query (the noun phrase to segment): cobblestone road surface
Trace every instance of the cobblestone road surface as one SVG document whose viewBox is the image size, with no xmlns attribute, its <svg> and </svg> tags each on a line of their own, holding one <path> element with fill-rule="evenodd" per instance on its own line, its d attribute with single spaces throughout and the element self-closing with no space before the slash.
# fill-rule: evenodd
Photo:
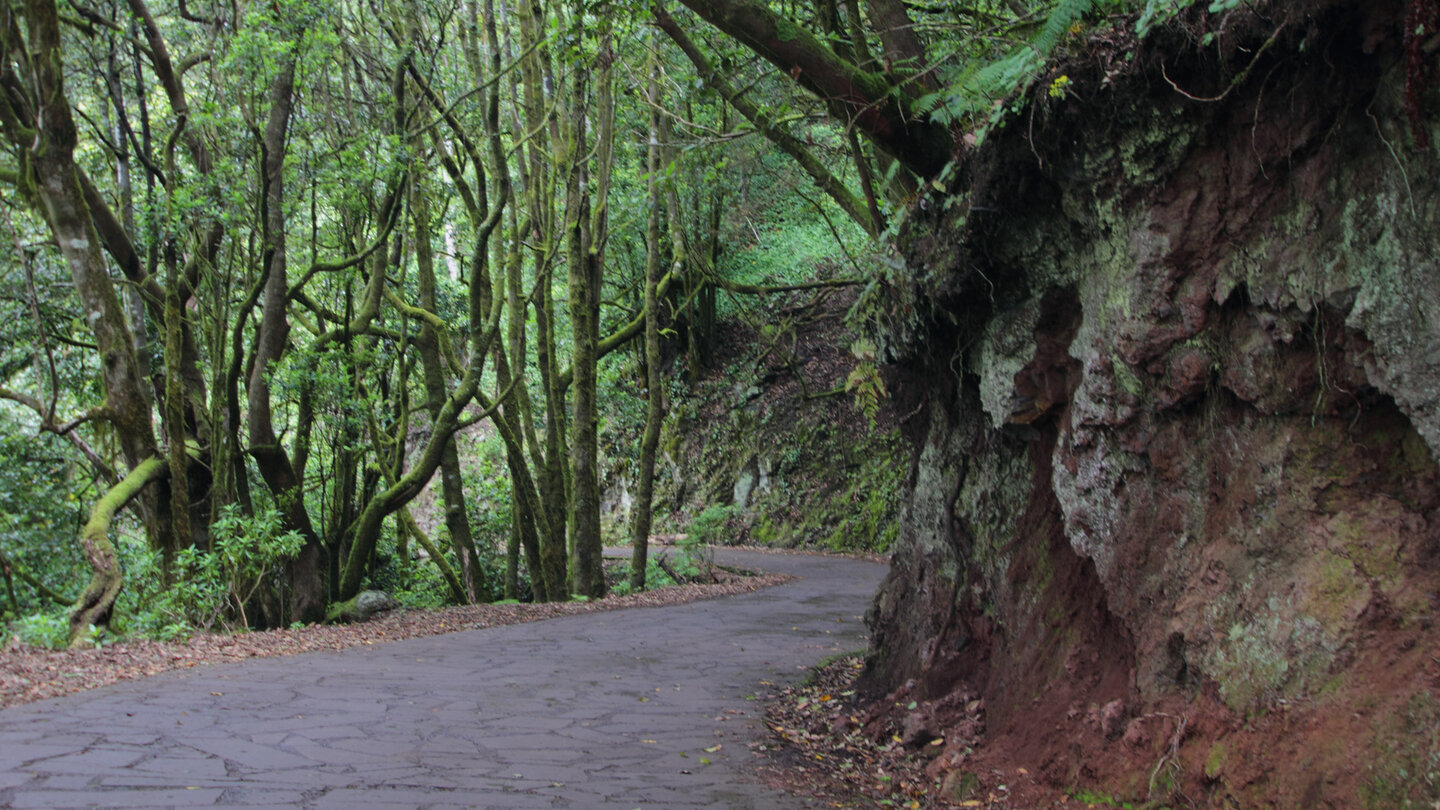
<svg viewBox="0 0 1440 810">
<path fill-rule="evenodd" d="M 402 641 L 382 645 L 192 669 L 0 711 L 0 808 L 118 807 L 377 808 L 646 808 L 715 808 L 769 810 L 816 806 L 757 784 L 747 743 L 764 735 L 758 704 L 745 698 L 803 676 L 803 669 L 830 654 L 864 646 L 862 615 L 884 571 L 881 565 L 834 558 L 722 550 L 719 561 L 801 577 L 799 581 L 751 594 L 660 609 L 631 609 Z"/>
</svg>

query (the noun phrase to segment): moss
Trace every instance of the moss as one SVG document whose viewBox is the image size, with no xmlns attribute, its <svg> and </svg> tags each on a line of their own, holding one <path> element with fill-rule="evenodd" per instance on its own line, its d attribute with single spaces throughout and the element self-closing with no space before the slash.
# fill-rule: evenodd
<svg viewBox="0 0 1440 810">
<path fill-rule="evenodd" d="M 905 447 L 897 430 L 877 430 L 846 409 L 836 411 L 834 398 L 805 399 L 762 389 L 750 381 L 755 359 L 742 357 L 713 381 L 698 383 L 688 396 L 677 398 L 677 410 L 690 415 L 666 424 L 661 443 L 685 480 L 673 482 L 673 524 L 682 526 L 709 505 L 730 503 L 738 496 L 736 481 L 745 473 L 752 481 L 744 513 L 734 515 L 728 527 L 735 540 L 785 548 L 817 543 L 839 550 L 888 550 L 899 536 L 901 487 L 896 479 L 905 472 Z"/>
<path fill-rule="evenodd" d="M 1299 590 L 1302 595 L 1301 610 L 1316 619 L 1330 635 L 1337 636 L 1344 633 L 1350 623 L 1369 600 L 1369 590 L 1364 580 L 1358 576 L 1350 560 L 1327 549 L 1316 551 L 1314 560 L 1302 570 Z"/>
<path fill-rule="evenodd" d="M 1234 624 L 1227 633 L 1227 641 L 1218 652 L 1218 678 L 1221 697 L 1235 711 L 1250 711 L 1259 707 L 1277 694 L 1289 671 L 1290 663 L 1283 651 L 1270 641 L 1265 629 L 1255 624 Z"/>
<path fill-rule="evenodd" d="M 1011 543 L 1021 511 L 1013 505 L 1026 503 L 1030 498 L 1034 471 L 1026 452 L 1020 446 L 1004 450 L 998 447 L 985 454 L 971 459 L 969 469 L 954 508 L 956 516 L 963 516 L 972 541 L 971 556 L 985 570 L 987 578 L 994 580 L 1008 568 Z"/>
<path fill-rule="evenodd" d="M 1150 125 L 1132 128 L 1118 142 L 1118 157 L 1120 166 L 1126 177 L 1135 187 L 1142 187 L 1154 181 L 1159 173 L 1176 164 L 1188 149 L 1194 127 L 1185 123 L 1185 119 L 1159 108 L 1152 108 Z"/>
<path fill-rule="evenodd" d="M 1421 693 L 1410 697 L 1399 711 L 1379 713 L 1374 731 L 1376 743 L 1367 778 L 1358 791 L 1361 806 L 1367 809 L 1394 808 L 1433 808 L 1440 802 L 1440 707 L 1429 693 Z"/>
<path fill-rule="evenodd" d="M 788 42 L 796 40 L 800 37 L 800 29 L 793 23 L 782 17 L 776 18 L 776 35 L 778 40 L 782 42 Z"/>
<path fill-rule="evenodd" d="M 1117 385 L 1126 393 L 1138 399 L 1143 399 L 1147 394 L 1148 386 L 1119 356 L 1112 356 L 1113 375 Z"/>
<path fill-rule="evenodd" d="M 826 511 L 834 511 L 840 518 L 833 532 L 828 535 L 826 545 L 836 550 L 861 550 L 881 552 L 888 551 L 898 533 L 896 490 L 878 479 L 877 471 L 872 468 L 862 471 L 861 477 L 842 494 L 823 506 Z"/>
<path fill-rule="evenodd" d="M 662 426 L 660 441 L 660 448 L 663 454 L 673 459 L 680 457 L 682 439 L 686 432 L 689 420 L 682 411 L 674 418 L 665 420 Z"/>
<path fill-rule="evenodd" d="M 777 528 L 770 515 L 763 515 L 758 523 L 752 527 L 750 537 L 751 542 L 756 545 L 768 547 L 773 546 L 779 533 Z"/>
<path fill-rule="evenodd" d="M 1343 512 L 1333 517 L 1328 526 L 1334 539 L 1338 543 L 1344 554 L 1361 576 L 1378 586 L 1387 595 L 1393 595 L 1401 584 L 1402 570 L 1400 549 L 1402 538 L 1394 533 L 1381 533 L 1375 532 L 1363 513 Z"/>
<path fill-rule="evenodd" d="M 1207 754 L 1203 768 L 1205 776 L 1209 779 L 1215 780 L 1222 774 L 1226 767 L 1231 754 L 1228 744 L 1221 740 L 1214 743 Z"/>
<path fill-rule="evenodd" d="M 344 621 L 349 621 L 356 613 L 356 604 L 357 596 L 347 600 L 330 604 L 327 608 L 324 621 L 328 624 L 338 623 Z"/>
<path fill-rule="evenodd" d="M 1402 439 L 1399 457 L 1400 461 L 1399 468 L 1408 477 L 1433 474 L 1436 470 L 1437 462 L 1422 438 L 1416 430 L 1410 428 Z"/>
<path fill-rule="evenodd" d="M 1206 610 L 1206 623 L 1224 633 L 1224 639 L 1205 650 L 1203 668 L 1217 682 L 1221 698 L 1232 710 L 1242 714 L 1263 713 L 1279 698 L 1305 693 L 1328 680 L 1330 668 L 1341 645 L 1341 639 L 1327 632 L 1322 622 L 1286 600 L 1273 596 L 1262 605 L 1247 605 L 1243 596 L 1220 599 Z M 1256 587 L 1253 581 L 1241 587 L 1239 594 L 1253 593 Z"/>
</svg>

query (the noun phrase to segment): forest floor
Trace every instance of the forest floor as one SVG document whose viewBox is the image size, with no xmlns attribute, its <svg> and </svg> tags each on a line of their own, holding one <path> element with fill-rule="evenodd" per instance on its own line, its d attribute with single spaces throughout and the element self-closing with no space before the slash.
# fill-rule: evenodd
<svg viewBox="0 0 1440 810">
<path fill-rule="evenodd" d="M 972 769 L 957 777 L 934 767 L 947 739 L 920 735 L 907 721 L 907 702 L 895 702 L 893 695 L 881 700 L 868 700 L 855 688 L 865 665 L 859 653 L 829 658 L 811 670 L 804 680 L 765 697 L 765 722 L 774 739 L 761 745 L 770 760 L 761 770 L 771 784 L 796 793 L 817 797 L 833 808 L 905 808 L 909 810 L 931 810 L 937 808 L 978 808 L 982 810 L 1040 810 L 1044 809 L 1089 810 L 1117 806 L 1111 799 L 1094 794 L 1060 791 L 1040 783 L 1027 769 L 983 750 L 973 750 Z M 971 706 L 971 734 L 983 715 L 983 705 Z M 954 731 L 966 732 L 963 724 Z"/>
</svg>

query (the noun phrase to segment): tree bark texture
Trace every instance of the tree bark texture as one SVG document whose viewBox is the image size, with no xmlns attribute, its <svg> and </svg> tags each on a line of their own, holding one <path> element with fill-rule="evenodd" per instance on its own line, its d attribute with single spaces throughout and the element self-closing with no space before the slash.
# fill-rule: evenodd
<svg viewBox="0 0 1440 810">
<path fill-rule="evenodd" d="M 570 451 L 572 486 L 572 553 L 571 592 L 595 599 L 605 595 L 600 526 L 597 377 L 599 330 L 599 304 L 602 286 L 609 153 L 613 150 L 613 110 L 609 102 L 611 53 L 608 35 L 602 38 L 598 56 L 597 107 L 598 128 L 596 148 L 600 170 L 593 190 L 589 188 L 591 176 L 584 162 L 587 138 L 584 103 L 589 75 L 582 67 L 573 78 L 575 93 L 568 147 L 572 164 L 567 185 L 567 258 L 574 369 L 572 429 Z"/>
</svg>

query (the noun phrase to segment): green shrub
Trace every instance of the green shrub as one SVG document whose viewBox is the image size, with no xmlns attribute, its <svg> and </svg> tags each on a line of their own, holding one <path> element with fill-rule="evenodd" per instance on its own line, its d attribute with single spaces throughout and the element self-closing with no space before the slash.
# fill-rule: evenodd
<svg viewBox="0 0 1440 810">
<path fill-rule="evenodd" d="M 284 563 L 298 555 L 303 545 L 303 537 L 296 531 L 283 532 L 282 517 L 276 509 L 259 510 L 252 516 L 246 515 L 234 504 L 222 508 L 221 516 L 212 527 L 215 549 L 212 556 L 230 603 L 238 613 L 241 625 L 250 626 L 245 606 L 263 588 L 280 588 L 283 584 Z"/>
<path fill-rule="evenodd" d="M 646 590 L 653 590 L 672 586 L 677 584 L 659 564 L 658 558 L 650 555 L 647 559 L 646 570 Z M 614 581 L 609 587 L 609 592 L 615 596 L 625 596 L 633 592 L 629 579 L 632 565 L 628 561 L 615 566 L 611 569 Z"/>
<path fill-rule="evenodd" d="M 226 606 L 226 590 L 213 555 L 195 548 L 181 549 L 171 564 L 169 587 L 163 586 L 163 557 L 157 552 L 141 548 L 132 550 L 128 567 L 127 584 L 117 609 L 118 627 L 128 634 L 163 641 L 185 640 L 198 629 L 212 629 L 222 621 Z"/>
<path fill-rule="evenodd" d="M 284 586 L 283 563 L 297 555 L 304 542 L 299 533 L 284 530 L 279 512 L 268 508 L 248 517 L 234 505 L 225 507 L 212 528 L 213 552 L 191 547 L 176 552 L 167 579 L 161 554 L 144 548 L 136 538 L 122 544 L 122 553 L 126 556 L 127 582 L 117 614 L 126 633 L 163 641 L 183 640 L 198 630 L 211 630 L 226 627 L 248 627 L 254 617 L 247 614 L 247 605 L 264 592 L 281 593 Z"/>
<path fill-rule="evenodd" d="M 686 539 L 689 544 L 700 545 L 721 544 L 726 536 L 727 523 L 741 511 L 735 505 L 712 505 L 701 512 L 690 523 Z"/>
<path fill-rule="evenodd" d="M 30 646 L 57 650 L 66 648 L 69 641 L 69 625 L 67 616 L 63 613 L 52 613 L 38 612 L 24 617 L 12 623 L 10 627 L 10 633 L 21 642 Z"/>
</svg>

